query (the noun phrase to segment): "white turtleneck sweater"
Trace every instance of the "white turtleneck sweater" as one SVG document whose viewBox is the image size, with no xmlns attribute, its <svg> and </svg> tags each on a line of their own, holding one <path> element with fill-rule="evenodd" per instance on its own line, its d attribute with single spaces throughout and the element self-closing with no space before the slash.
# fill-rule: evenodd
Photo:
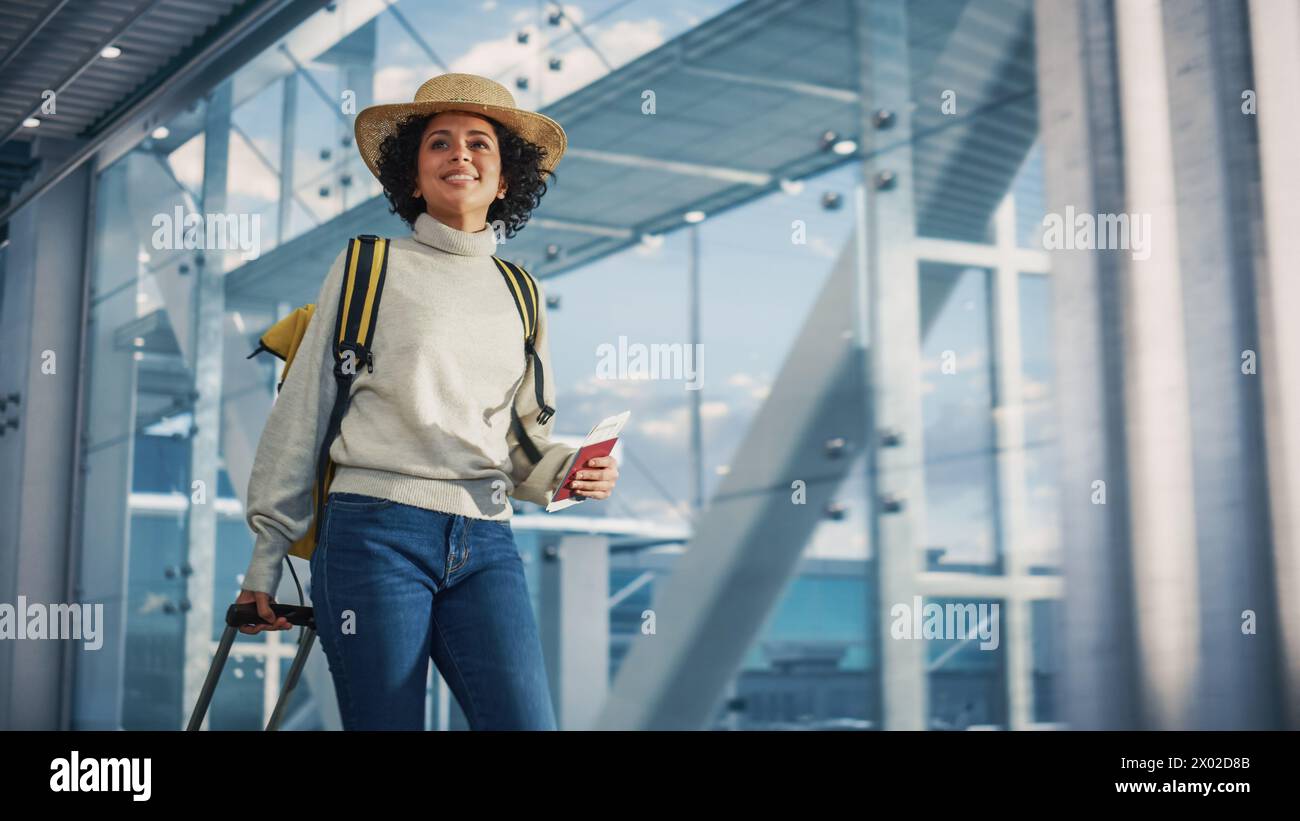
<svg viewBox="0 0 1300 821">
<path fill-rule="evenodd" d="M 359 366 L 351 385 L 350 404 L 329 454 L 337 467 L 329 491 L 371 495 L 410 505 L 482 519 L 509 520 L 513 512 L 507 496 L 544 505 L 561 478 L 560 472 L 577 448 L 548 441 L 556 418 L 539 425 L 532 358 L 525 356 L 522 323 L 512 296 L 492 256 L 498 250 L 490 227 L 474 234 L 456 229 L 423 212 L 409 237 L 392 239 L 373 341 L 373 372 Z M 246 517 L 256 545 L 241 588 L 275 594 L 282 572 L 284 555 L 310 528 L 314 468 L 336 393 L 330 337 L 334 329 L 347 249 L 336 258 L 320 290 L 315 311 L 261 436 L 249 481 Z M 555 376 L 550 364 L 545 294 L 538 281 L 540 303 L 535 347 L 542 361 L 544 401 L 555 408 Z M 511 401 L 543 459 L 535 465 L 528 459 L 511 428 Z"/>
</svg>

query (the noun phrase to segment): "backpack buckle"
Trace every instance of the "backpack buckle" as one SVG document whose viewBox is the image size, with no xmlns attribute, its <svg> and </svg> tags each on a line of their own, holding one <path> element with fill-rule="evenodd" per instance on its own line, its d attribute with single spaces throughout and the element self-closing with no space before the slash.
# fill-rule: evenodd
<svg viewBox="0 0 1300 821">
<path fill-rule="evenodd" d="M 546 424 L 553 416 L 555 412 L 555 409 L 548 405 L 544 405 L 541 412 L 539 414 L 537 420 L 540 424 Z"/>
<path fill-rule="evenodd" d="M 335 360 L 334 375 L 340 379 L 349 379 L 355 376 L 358 371 L 354 370 L 350 373 L 344 371 L 343 366 L 346 358 L 344 352 L 351 351 L 354 355 L 354 363 L 356 368 L 364 364 L 368 367 L 369 372 L 373 372 L 373 357 L 371 353 L 363 344 L 354 342 L 342 342 L 337 345 Z"/>
</svg>

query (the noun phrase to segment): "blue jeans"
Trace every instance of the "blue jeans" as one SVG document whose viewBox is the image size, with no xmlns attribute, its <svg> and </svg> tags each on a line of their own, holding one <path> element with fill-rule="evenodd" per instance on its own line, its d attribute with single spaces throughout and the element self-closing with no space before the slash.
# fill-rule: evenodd
<svg viewBox="0 0 1300 821">
<path fill-rule="evenodd" d="M 323 516 L 322 536 L 311 557 L 311 594 L 319 637 L 335 684 L 344 730 L 424 729 L 428 661 L 432 658 L 474 730 L 557 729 L 538 631 L 527 589 L 524 570 L 509 522 L 469 518 L 360 494 L 330 492 Z"/>
</svg>

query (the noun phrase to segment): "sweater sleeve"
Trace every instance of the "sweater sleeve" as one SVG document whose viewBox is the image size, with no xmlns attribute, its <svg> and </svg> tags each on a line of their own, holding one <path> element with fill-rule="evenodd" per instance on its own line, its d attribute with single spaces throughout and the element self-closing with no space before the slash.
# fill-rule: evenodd
<svg viewBox="0 0 1300 821">
<path fill-rule="evenodd" d="M 313 509 L 312 493 L 318 453 L 324 438 L 337 389 L 333 373 L 333 356 L 330 344 L 337 313 L 346 257 L 346 248 L 335 260 L 321 288 L 311 318 L 261 434 L 250 475 L 247 493 L 246 520 L 255 537 L 254 551 L 241 586 L 245 591 L 261 591 L 274 596 L 282 576 L 283 560 L 293 543 L 309 531 Z"/>
<path fill-rule="evenodd" d="M 558 411 L 543 424 L 537 421 L 540 409 L 536 396 L 536 362 L 528 355 L 525 377 L 514 398 L 515 409 L 530 439 L 543 457 L 534 465 L 518 440 L 512 423 L 507 437 L 511 466 L 511 478 L 514 486 L 509 495 L 517 499 L 545 506 L 562 478 L 561 474 L 569 460 L 578 448 L 559 442 L 551 442 L 549 438 L 554 428 Z M 547 405 L 556 408 L 556 376 L 551 364 L 546 299 L 541 283 L 537 282 L 539 301 L 537 331 L 534 345 L 542 364 L 543 397 Z"/>
</svg>

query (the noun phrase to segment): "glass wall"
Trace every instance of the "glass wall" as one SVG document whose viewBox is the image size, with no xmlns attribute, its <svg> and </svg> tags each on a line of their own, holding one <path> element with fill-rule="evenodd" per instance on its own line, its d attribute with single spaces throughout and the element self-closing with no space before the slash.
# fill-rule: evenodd
<svg viewBox="0 0 1300 821">
<path fill-rule="evenodd" d="M 527 2 L 479 16 L 439 14 L 435 4 L 338 2 L 317 14 L 99 175 L 88 380 L 86 549 L 115 552 L 128 614 L 119 721 L 127 729 L 175 729 L 187 719 L 197 670 L 206 670 L 225 609 L 237 594 L 252 546 L 241 502 L 252 455 L 274 395 L 278 366 L 269 356 L 245 360 L 264 328 L 316 291 L 326 268 L 292 271 L 220 300 L 198 287 L 202 272 L 217 271 L 233 284 L 255 266 L 237 253 L 179 248 L 157 240 L 159 216 L 213 209 L 246 216 L 260 225 L 260 254 L 313 241 L 320 226 L 375 208 L 381 190 L 352 145 L 352 117 L 368 104 L 409 99 L 422 80 L 446 70 L 482 72 L 511 87 L 521 107 L 540 108 L 599 79 L 607 70 L 572 33 L 552 29 Z M 912 552 L 925 603 L 1000 607 L 1001 643 L 989 650 L 967 637 L 926 638 L 915 672 L 927 727 L 1015 726 L 1059 721 L 1056 587 L 1025 588 L 1025 576 L 1059 576 L 1049 273 L 1035 239 L 1043 205 L 1028 3 L 1016 3 L 1011 37 L 998 50 L 977 47 L 987 32 L 954 4 L 910 5 L 911 134 L 910 269 L 886 274 L 915 277 L 918 369 L 900 387 L 919 396 L 922 516 Z M 638 538 L 611 537 L 609 678 L 616 679 L 712 496 L 729 471 L 837 265 L 856 265 L 861 228 L 881 216 L 854 206 L 867 175 L 860 157 L 742 205 L 548 280 L 561 433 L 580 436 L 603 414 L 631 409 L 618 490 L 596 515 L 634 524 Z M 834 486 L 837 503 L 795 548 L 802 558 L 715 710 L 711 727 L 738 729 L 889 726 L 881 688 L 893 605 L 880 591 L 871 465 L 860 450 Z M 266 722 L 295 646 L 292 631 L 239 637 L 210 710 L 211 728 L 252 729 Z M 603 379 L 596 366 L 601 345 L 689 340 L 692 255 L 698 253 L 702 373 L 699 451 L 691 439 L 692 390 L 685 379 Z M 600 12 L 602 46 L 621 66 L 734 3 L 651 8 L 617 3 Z M 220 362 L 219 443 L 213 450 L 196 437 L 197 379 Z M 516 530 L 537 611 L 542 533 Z M 946 113 L 939 66 L 968 68 L 955 113 Z M 571 48 L 568 71 L 545 69 L 538 40 Z M 219 486 L 203 495 L 193 479 L 215 469 Z M 195 504 L 213 504 L 217 525 L 208 533 Z M 695 508 L 691 491 L 698 462 L 705 506 Z M 1027 707 L 1012 702 L 1018 687 L 1033 695 Z M 304 687 L 289 710 L 312 706 Z M 394 216 L 386 234 L 408 233 Z"/>
</svg>

